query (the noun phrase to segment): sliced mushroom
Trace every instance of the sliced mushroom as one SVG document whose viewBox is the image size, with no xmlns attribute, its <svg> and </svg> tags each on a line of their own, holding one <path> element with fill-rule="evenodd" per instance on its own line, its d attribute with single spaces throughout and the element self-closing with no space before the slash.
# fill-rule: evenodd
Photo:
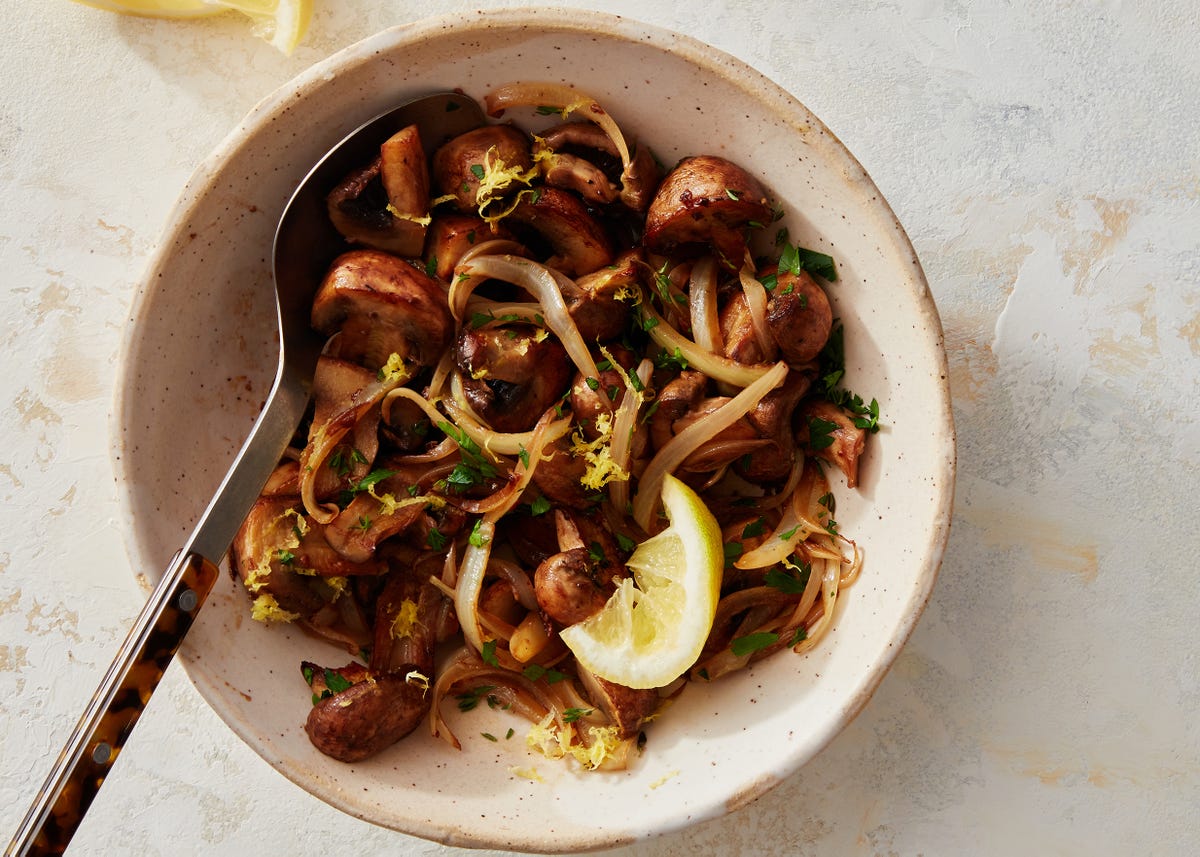
<svg viewBox="0 0 1200 857">
<path fill-rule="evenodd" d="M 832 326 L 832 310 L 826 293 L 807 272 L 793 273 L 789 271 L 778 274 L 776 287 L 772 291 L 767 307 L 767 325 L 789 365 L 800 366 L 815 360 L 828 340 Z"/>
<path fill-rule="evenodd" d="M 340 353 L 343 358 L 361 363 L 369 369 L 380 369 L 393 353 L 405 360 L 428 366 L 436 363 L 449 343 L 453 325 L 444 287 L 413 265 L 392 255 L 372 250 L 346 252 L 335 260 L 314 298 L 311 319 L 314 328 L 327 335 L 342 331 Z"/>
<path fill-rule="evenodd" d="M 618 198 L 623 204 L 637 212 L 644 212 L 650 203 L 661 176 L 659 167 L 649 148 L 634 142 L 630 164 L 621 172 Z M 599 126 L 590 122 L 568 122 L 546 130 L 538 135 L 544 146 L 557 152 L 565 150 L 591 150 L 602 153 L 619 165 L 620 155 L 610 136 Z M 604 172 L 606 164 L 589 162 L 589 166 L 605 175 L 605 182 L 612 186 Z M 573 188 L 586 198 L 591 198 L 588 193 L 577 187 Z M 597 201 L 611 202 L 612 198 Z M 552 183 L 548 174 L 546 182 Z M 564 187 L 572 187 L 568 182 Z"/>
<path fill-rule="evenodd" d="M 424 236 L 423 224 L 428 222 L 430 180 L 428 166 L 418 127 L 412 124 L 398 132 L 381 145 L 380 175 L 389 204 L 389 213 L 397 218 L 422 225 L 422 240 Z M 404 254 L 414 256 L 420 253 L 419 247 L 416 252 Z"/>
<path fill-rule="evenodd" d="M 680 464 L 679 469 L 684 472 L 698 473 L 713 471 L 758 452 L 771 443 L 760 435 L 744 416 L 718 433 L 699 447 Z M 673 434 L 677 434 L 692 424 L 708 419 L 712 414 L 730 401 L 729 397 L 713 397 L 700 400 L 683 416 L 673 422 L 671 429 Z"/>
<path fill-rule="evenodd" d="M 612 723 L 617 727 L 620 738 L 625 739 L 635 736 L 646 721 L 659 707 L 661 700 L 656 689 L 633 689 L 606 680 L 581 667 L 577 671 L 590 700 L 606 713 Z"/>
<path fill-rule="evenodd" d="M 626 206 L 638 212 L 645 212 L 649 206 L 659 185 L 661 174 L 659 166 L 650 149 L 640 143 L 635 146 L 629 166 L 622 173 L 622 184 L 620 199 Z"/>
<path fill-rule="evenodd" d="M 810 389 L 813 374 L 791 370 L 781 386 L 765 395 L 746 417 L 746 421 L 769 443 L 762 449 L 736 461 L 735 469 L 742 477 L 755 484 L 780 481 L 790 474 L 795 457 L 795 444 L 793 428 L 793 416 L 797 405 Z"/>
<path fill-rule="evenodd" d="M 763 351 L 755 332 L 752 315 L 745 294 L 739 291 L 732 294 L 721 309 L 719 319 L 724 355 L 731 359 L 744 364 L 759 364 L 764 362 Z"/>
<path fill-rule="evenodd" d="M 584 199 L 597 204 L 609 204 L 618 198 L 619 190 L 607 177 L 598 166 L 580 157 L 566 153 L 551 153 L 543 157 L 541 169 L 543 177 L 547 185 L 575 192 Z"/>
<path fill-rule="evenodd" d="M 459 337 L 456 349 L 457 364 L 464 374 L 463 387 L 471 407 L 498 432 L 518 432 L 530 429 L 547 409 L 562 397 L 571 378 L 571 367 L 562 345 L 544 332 L 525 326 L 506 326 L 476 329 L 464 328 Z"/>
<path fill-rule="evenodd" d="M 458 210 L 465 213 L 477 213 L 479 206 L 491 199 L 506 196 L 512 179 L 506 181 L 499 176 L 514 170 L 521 175 L 529 171 L 533 164 L 530 141 L 523 132 L 509 125 L 489 125 L 469 131 L 453 139 L 438 149 L 433 158 L 433 177 L 440 194 L 453 196 Z"/>
<path fill-rule="evenodd" d="M 266 620 L 275 620 L 312 617 L 337 595 L 319 576 L 342 576 L 347 573 L 376 574 L 382 569 L 377 565 L 360 565 L 349 563 L 332 551 L 324 541 L 319 529 L 294 511 L 300 504 L 298 497 L 262 497 L 255 503 L 232 543 L 229 556 L 232 569 L 256 602 L 257 615 Z"/>
<path fill-rule="evenodd" d="M 433 267 L 439 280 L 449 282 L 459 261 L 466 252 L 478 244 L 493 239 L 512 239 L 511 232 L 500 223 L 490 224 L 476 215 L 457 214 L 437 214 L 433 219 L 427 235 L 425 258 L 427 268 Z"/>
<path fill-rule="evenodd" d="M 569 285 L 564 284 L 562 292 L 569 313 L 585 342 L 603 342 L 620 336 L 627 326 L 632 305 L 639 286 L 639 275 L 643 256 L 639 250 L 631 250 L 621 255 L 611 264 L 576 279 Z"/>
<path fill-rule="evenodd" d="M 684 370 L 679 376 L 662 387 L 657 400 L 658 405 L 650 421 L 651 438 L 656 449 L 661 449 L 674 436 L 674 423 L 696 407 L 703 396 L 707 381 L 705 374 L 695 370 Z"/>
<path fill-rule="evenodd" d="M 369 494 L 358 494 L 325 528 L 325 536 L 331 547 L 351 562 L 367 562 L 372 558 L 380 542 L 407 529 L 417 522 L 424 510 L 421 504 L 411 503 L 389 513 L 382 512 L 381 503 Z"/>
<path fill-rule="evenodd" d="M 346 689 L 318 701 L 307 715 L 305 730 L 314 746 L 323 753 L 342 762 L 357 762 L 374 755 L 395 743 L 415 729 L 429 711 L 432 702 L 427 680 L 414 677 L 420 670 L 413 664 L 409 670 L 402 666 L 393 673 L 378 675 L 369 674 Z M 307 664 L 308 670 L 313 670 L 315 665 Z"/>
<path fill-rule="evenodd" d="M 723 266 L 730 270 L 738 270 L 745 255 L 746 233 L 751 224 L 765 224 L 771 221 L 772 213 L 765 190 L 756 179 L 736 164 L 717 156 L 698 156 L 684 159 L 663 179 L 647 211 L 644 238 L 645 247 L 655 252 L 667 253 L 697 245 L 712 249 Z"/>
<path fill-rule="evenodd" d="M 796 433 L 796 441 L 807 449 L 809 454 L 837 466 L 845 475 L 848 488 L 856 487 L 858 482 L 858 463 L 865 446 L 866 430 L 854 426 L 854 416 L 836 405 L 824 400 L 810 400 L 801 407 L 800 414 L 802 419 Z"/>
<path fill-rule="evenodd" d="M 376 602 L 374 627 L 375 635 L 371 651 L 370 668 L 375 673 L 392 673 L 405 666 L 416 669 L 428 678 L 433 676 L 438 616 L 444 600 L 442 593 L 414 568 L 397 568 L 388 578 Z"/>
<path fill-rule="evenodd" d="M 323 355 L 319 358 L 313 381 L 313 416 L 308 439 L 310 444 L 319 433 L 329 430 L 330 422 L 347 412 L 346 403 L 354 400 L 358 393 L 375 380 L 376 374 L 355 363 L 327 355 Z M 378 451 L 378 428 L 380 413 L 379 408 L 371 408 L 360 414 L 349 432 L 347 439 L 320 467 L 316 475 L 316 497 L 326 499 L 345 488 L 348 483 L 366 475 Z"/>
<path fill-rule="evenodd" d="M 573 277 L 591 273 L 611 263 L 614 257 L 611 241 L 601 225 L 588 211 L 587 207 L 574 195 L 558 188 L 541 187 L 536 194 L 523 196 L 508 216 L 508 220 L 525 225 L 538 233 L 551 247 L 552 255 L 544 261 L 546 265 Z"/>
<path fill-rule="evenodd" d="M 388 209 L 389 201 L 380 178 L 381 158 L 377 158 L 368 165 L 351 173 L 327 196 L 326 205 L 331 222 L 341 235 L 353 243 L 404 256 L 418 256 L 421 252 L 425 235 L 425 226 L 412 220 L 394 217 Z"/>
<path fill-rule="evenodd" d="M 582 479 L 587 471 L 587 464 L 582 456 L 574 456 L 568 438 L 561 438 L 546 448 L 542 461 L 534 471 L 533 481 L 545 497 L 557 506 L 564 506 L 574 509 L 586 509 L 593 504 L 593 493 L 582 484 Z"/>
</svg>

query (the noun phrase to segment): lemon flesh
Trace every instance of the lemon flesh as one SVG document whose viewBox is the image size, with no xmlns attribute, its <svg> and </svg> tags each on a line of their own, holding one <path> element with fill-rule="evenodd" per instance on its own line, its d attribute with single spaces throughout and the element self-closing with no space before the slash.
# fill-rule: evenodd
<svg viewBox="0 0 1200 857">
<path fill-rule="evenodd" d="M 75 0 L 82 4 L 122 14 L 168 18 L 192 18 L 217 14 L 234 10 L 253 20 L 255 33 L 268 41 L 283 53 L 290 55 L 307 30 L 312 14 L 312 0 Z"/>
<path fill-rule="evenodd" d="M 560 631 L 561 638 L 583 667 L 609 681 L 632 688 L 657 688 L 671 683 L 695 663 L 710 632 L 719 596 L 724 563 L 721 533 L 716 520 L 695 492 L 671 475 L 663 481 L 662 502 L 671 525 L 637 547 L 627 564 L 633 575 L 624 579 L 604 607 L 590 618 Z"/>
</svg>

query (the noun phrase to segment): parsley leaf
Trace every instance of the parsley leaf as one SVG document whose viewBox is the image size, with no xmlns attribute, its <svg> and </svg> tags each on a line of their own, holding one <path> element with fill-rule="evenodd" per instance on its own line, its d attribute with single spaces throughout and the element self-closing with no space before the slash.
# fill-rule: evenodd
<svg viewBox="0 0 1200 857">
<path fill-rule="evenodd" d="M 833 432 L 838 428 L 836 423 L 814 416 L 808 418 L 809 434 L 809 445 L 815 450 L 825 449 L 833 444 L 834 440 Z"/>
<path fill-rule="evenodd" d="M 769 586 L 789 595 L 799 595 L 803 593 L 809 582 L 812 569 L 810 563 L 805 563 L 799 566 L 791 565 L 786 569 L 776 567 L 769 570 L 764 577 L 764 583 Z"/>
<path fill-rule="evenodd" d="M 489 640 L 484 642 L 481 651 L 482 660 L 487 664 L 491 666 L 499 666 L 499 662 L 496 655 L 497 640 Z"/>
<path fill-rule="evenodd" d="M 730 647 L 734 655 L 740 657 L 762 650 L 778 642 L 779 635 L 772 632 L 755 632 L 732 640 Z"/>
<path fill-rule="evenodd" d="M 552 506 L 551 502 L 544 496 L 539 495 L 530 505 L 530 511 L 533 516 L 538 516 L 544 514 L 550 510 Z"/>
<path fill-rule="evenodd" d="M 324 675 L 325 685 L 334 695 L 352 687 L 352 682 L 341 675 L 329 669 L 324 669 Z"/>
<path fill-rule="evenodd" d="M 575 722 L 581 718 L 591 714 L 594 709 L 574 708 L 569 708 L 563 711 L 563 720 L 566 724 Z"/>
</svg>

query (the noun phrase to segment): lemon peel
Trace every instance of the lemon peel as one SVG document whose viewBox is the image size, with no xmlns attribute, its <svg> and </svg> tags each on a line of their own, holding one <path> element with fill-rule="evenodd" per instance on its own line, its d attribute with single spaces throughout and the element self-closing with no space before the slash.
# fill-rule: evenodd
<svg viewBox="0 0 1200 857">
<path fill-rule="evenodd" d="M 312 0 L 74 0 L 83 5 L 120 14 L 149 17 L 181 19 L 206 17 L 232 11 L 240 12 L 254 23 L 254 32 L 284 54 L 290 56 L 307 31 L 312 16 Z"/>
<path fill-rule="evenodd" d="M 639 545 L 626 563 L 634 575 L 623 580 L 604 607 L 590 618 L 561 630 L 560 637 L 583 667 L 605 679 L 634 689 L 657 688 L 670 684 L 695 663 L 710 632 L 719 596 L 724 565 L 723 546 L 719 524 L 695 492 L 670 474 L 664 478 L 661 495 L 670 526 Z"/>
</svg>

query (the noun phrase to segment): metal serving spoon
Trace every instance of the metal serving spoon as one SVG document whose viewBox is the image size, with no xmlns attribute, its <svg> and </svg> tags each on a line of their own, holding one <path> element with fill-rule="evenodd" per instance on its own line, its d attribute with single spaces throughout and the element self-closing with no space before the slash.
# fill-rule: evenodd
<svg viewBox="0 0 1200 857">
<path fill-rule="evenodd" d="M 218 577 L 218 565 L 298 427 L 308 405 L 313 376 L 324 341 L 309 325 L 312 298 L 330 262 L 346 245 L 329 221 L 325 196 L 346 174 L 377 157 L 381 143 L 400 129 L 416 123 L 425 145 L 435 145 L 484 123 L 484 114 L 472 99 L 450 92 L 415 99 L 364 124 L 327 153 L 300 185 L 285 208 L 275 235 L 273 259 L 280 346 L 276 379 L 262 411 L 232 465 L 196 527 L 154 589 L 6 851 L 6 855 L 62 854 Z"/>
</svg>

